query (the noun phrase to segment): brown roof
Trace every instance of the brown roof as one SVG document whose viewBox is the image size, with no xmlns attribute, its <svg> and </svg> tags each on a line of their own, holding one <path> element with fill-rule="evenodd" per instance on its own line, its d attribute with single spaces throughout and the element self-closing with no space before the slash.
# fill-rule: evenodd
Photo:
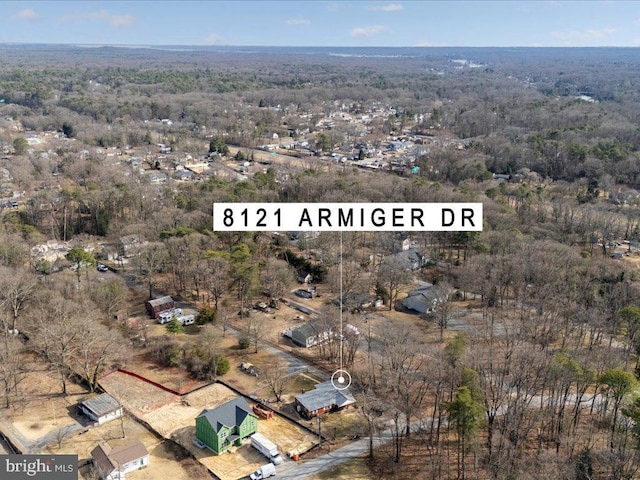
<svg viewBox="0 0 640 480">
<path fill-rule="evenodd" d="M 107 475 L 117 469 L 119 466 L 148 455 L 146 447 L 140 441 L 132 444 L 120 446 L 121 447 L 112 448 L 106 443 L 99 445 L 92 450 L 91 455 L 99 470 L 105 475 Z"/>
<path fill-rule="evenodd" d="M 122 465 L 150 454 L 142 442 L 136 442 L 136 443 L 114 448 L 108 453 L 109 458 L 115 463 Z"/>
<path fill-rule="evenodd" d="M 99 471 L 104 475 L 108 475 L 116 469 L 116 465 L 110 460 L 108 455 L 111 449 L 107 443 L 101 444 L 96 447 L 91 451 L 91 455 Z"/>
</svg>

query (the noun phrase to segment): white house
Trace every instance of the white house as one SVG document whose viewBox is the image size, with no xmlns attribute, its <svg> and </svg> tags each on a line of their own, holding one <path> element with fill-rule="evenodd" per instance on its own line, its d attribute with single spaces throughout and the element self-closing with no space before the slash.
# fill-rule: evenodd
<svg viewBox="0 0 640 480">
<path fill-rule="evenodd" d="M 144 467 L 148 465 L 149 461 L 149 453 L 144 445 L 140 441 L 135 443 L 114 448 L 105 443 L 99 445 L 92 450 L 91 454 L 93 462 L 100 475 L 101 479 L 106 480 L 126 480 L 126 474 Z"/>
<path fill-rule="evenodd" d="M 81 412 L 95 422 L 102 424 L 114 419 L 119 418 L 123 413 L 123 407 L 112 397 L 106 393 L 80 403 L 78 407 Z"/>
</svg>

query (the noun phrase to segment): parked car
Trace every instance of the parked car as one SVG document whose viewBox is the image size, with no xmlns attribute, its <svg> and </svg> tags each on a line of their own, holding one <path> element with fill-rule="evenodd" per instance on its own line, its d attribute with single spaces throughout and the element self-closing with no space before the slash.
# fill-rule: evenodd
<svg viewBox="0 0 640 480">
<path fill-rule="evenodd" d="M 109 270 L 108 267 L 103 264 L 98 264 L 97 267 L 97 271 L 102 272 L 107 272 Z"/>
</svg>

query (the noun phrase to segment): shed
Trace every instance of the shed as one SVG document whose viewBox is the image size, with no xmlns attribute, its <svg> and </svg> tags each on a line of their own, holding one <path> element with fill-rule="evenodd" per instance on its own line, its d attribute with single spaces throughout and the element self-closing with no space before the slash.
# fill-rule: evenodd
<svg viewBox="0 0 640 480">
<path fill-rule="evenodd" d="M 92 450 L 91 455 L 94 464 L 100 475 L 103 480 L 124 480 L 127 473 L 147 466 L 149 462 L 149 453 L 142 442 L 135 443 L 114 448 L 105 443 L 99 445 Z"/>
<path fill-rule="evenodd" d="M 157 318 L 158 314 L 163 311 L 170 310 L 175 308 L 175 303 L 173 299 L 169 296 L 164 296 L 152 300 L 148 300 L 145 304 L 147 311 L 152 318 Z"/>
<path fill-rule="evenodd" d="M 295 396 L 296 410 L 305 417 L 310 418 L 328 412 L 337 411 L 347 408 L 355 403 L 355 399 L 348 389 L 339 390 L 334 387 L 331 381 L 327 381 L 316 385 L 314 390 L 301 394 Z"/>
<path fill-rule="evenodd" d="M 102 424 L 119 417 L 123 415 L 123 409 L 119 402 L 109 395 L 105 393 L 84 401 L 78 404 L 79 410 L 93 421 Z"/>
</svg>

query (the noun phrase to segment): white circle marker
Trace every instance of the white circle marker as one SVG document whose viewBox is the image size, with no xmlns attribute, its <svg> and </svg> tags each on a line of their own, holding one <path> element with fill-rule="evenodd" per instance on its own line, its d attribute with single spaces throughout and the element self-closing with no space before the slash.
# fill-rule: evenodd
<svg viewBox="0 0 640 480">
<path fill-rule="evenodd" d="M 342 369 L 338 369 L 332 374 L 331 378 L 331 382 L 334 388 L 338 390 L 346 390 L 350 386 L 352 381 L 351 376 L 346 370 Z"/>
</svg>

